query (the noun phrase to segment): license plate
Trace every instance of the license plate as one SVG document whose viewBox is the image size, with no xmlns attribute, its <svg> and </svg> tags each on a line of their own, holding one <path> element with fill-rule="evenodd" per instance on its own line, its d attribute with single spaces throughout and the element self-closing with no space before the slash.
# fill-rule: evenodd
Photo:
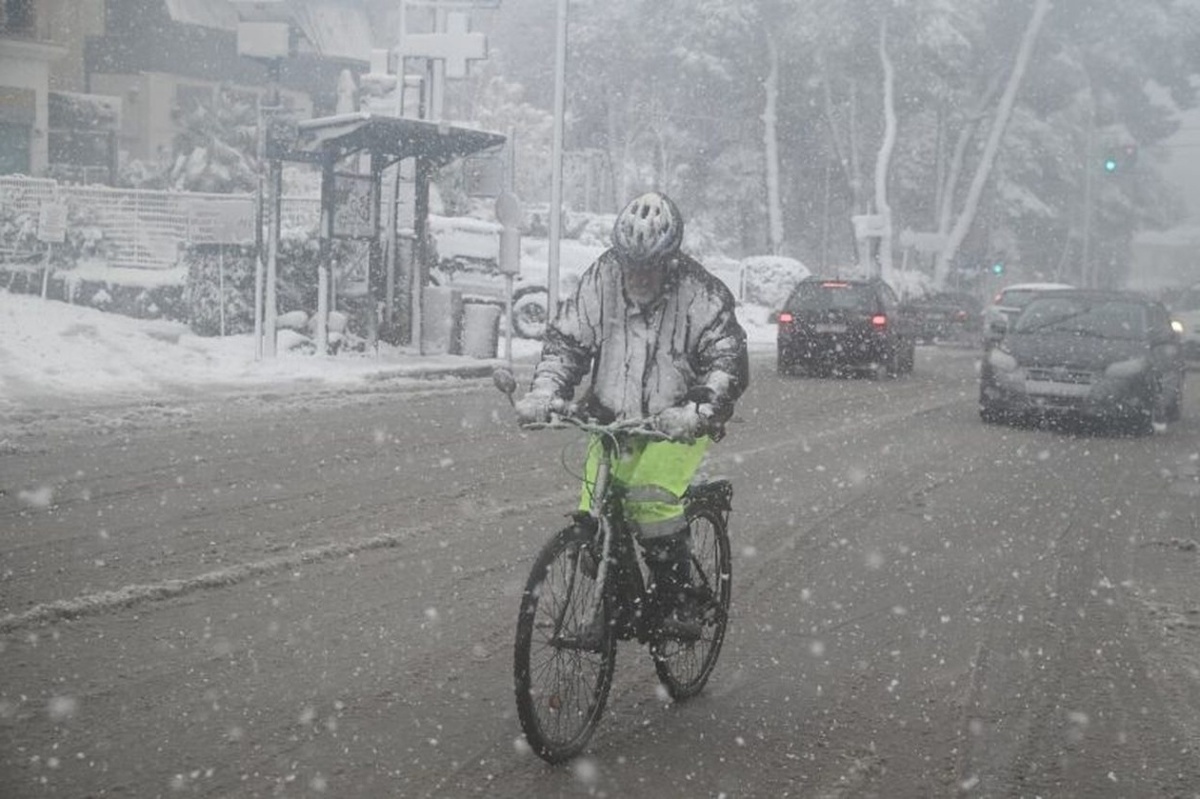
<svg viewBox="0 0 1200 799">
<path fill-rule="evenodd" d="M 848 327 L 844 324 L 829 324 L 819 323 L 814 325 L 814 331 L 818 333 L 845 333 Z"/>
<path fill-rule="evenodd" d="M 1032 396 L 1040 395 L 1048 397 L 1065 398 L 1075 398 L 1086 397 L 1090 392 L 1090 386 L 1083 384 L 1072 384 L 1037 381 L 1026 381 L 1026 391 Z"/>
</svg>

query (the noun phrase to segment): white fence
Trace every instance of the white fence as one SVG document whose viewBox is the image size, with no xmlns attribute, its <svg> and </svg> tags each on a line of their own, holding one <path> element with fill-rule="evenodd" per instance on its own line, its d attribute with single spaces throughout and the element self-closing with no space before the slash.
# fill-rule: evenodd
<svg viewBox="0 0 1200 799">
<path fill-rule="evenodd" d="M 35 225 L 40 205 L 48 201 L 67 204 L 73 221 L 87 217 L 87 224 L 98 229 L 103 240 L 108 264 L 115 266 L 166 270 L 177 264 L 181 247 L 189 241 L 202 238 L 201 227 L 214 215 L 205 208 L 227 203 L 231 200 L 254 201 L 256 196 L 107 188 L 93 185 L 61 185 L 57 181 L 19 176 L 0 176 L 0 218 L 13 217 L 20 225 Z M 281 202 L 283 226 L 315 229 L 319 220 L 319 198 L 285 197 Z M 0 261 L 27 255 L 14 249 L 11 242 L 0 241 Z"/>
</svg>

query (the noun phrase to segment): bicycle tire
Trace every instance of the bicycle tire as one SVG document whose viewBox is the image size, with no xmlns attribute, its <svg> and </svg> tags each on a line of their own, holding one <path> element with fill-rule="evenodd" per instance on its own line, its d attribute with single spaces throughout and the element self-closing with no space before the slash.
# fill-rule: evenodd
<svg viewBox="0 0 1200 799">
<path fill-rule="evenodd" d="M 727 629 L 731 594 L 731 554 L 724 514 L 716 509 L 702 504 L 689 507 L 688 520 L 692 538 L 691 573 L 693 596 L 704 609 L 703 631 L 699 640 L 687 643 L 670 640 L 659 640 L 652 645 L 651 652 L 658 677 L 673 700 L 679 701 L 692 697 L 702 690 L 716 665 Z"/>
<path fill-rule="evenodd" d="M 536 558 L 523 593 L 517 623 L 514 657 L 515 694 L 519 719 L 527 742 L 539 757 L 554 764 L 576 756 L 584 749 L 604 711 L 612 683 L 616 654 L 616 637 L 610 619 L 610 599 L 601 603 L 601 622 L 592 629 L 599 632 L 593 648 L 582 634 L 589 623 L 599 585 L 579 563 L 579 552 L 591 536 L 576 527 L 565 528 L 550 539 Z"/>
</svg>

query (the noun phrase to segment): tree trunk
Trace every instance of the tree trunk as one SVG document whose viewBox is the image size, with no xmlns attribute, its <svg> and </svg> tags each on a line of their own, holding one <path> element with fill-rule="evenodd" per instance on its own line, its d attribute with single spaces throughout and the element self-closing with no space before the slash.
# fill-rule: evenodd
<svg viewBox="0 0 1200 799">
<path fill-rule="evenodd" d="M 1009 121 L 1018 91 L 1042 25 L 1050 6 L 1050 0 L 1035 0 L 1035 5 L 1028 25 L 1022 37 L 1015 62 L 999 106 L 980 162 L 975 172 L 964 206 L 948 236 L 939 255 L 935 268 L 934 283 L 938 288 L 945 285 L 951 263 L 974 221 L 983 188 L 989 177 L 1003 135 Z"/>
<path fill-rule="evenodd" d="M 842 137 L 835 120 L 832 87 L 825 60 L 823 54 L 818 54 L 818 68 L 821 74 L 821 81 L 825 111 L 824 116 L 828 126 L 831 146 L 838 165 L 839 171 L 843 177 L 848 191 L 852 198 L 852 202 L 857 199 L 854 182 L 854 176 L 851 171 L 849 158 L 845 152 L 842 142 Z"/>
<path fill-rule="evenodd" d="M 1001 74 L 998 72 L 993 75 L 973 112 L 968 116 L 958 134 L 948 170 L 939 189 L 938 215 L 936 229 L 945 242 L 950 230 L 957 187 L 964 163 L 967 149 L 974 137 L 989 105 L 999 88 Z"/>
<path fill-rule="evenodd" d="M 768 231 L 771 254 L 781 255 L 784 237 L 780 185 L 780 170 L 777 133 L 777 106 L 779 90 L 779 54 L 774 35 L 768 30 L 765 37 L 767 46 L 769 66 L 764 85 L 765 97 L 763 114 L 765 171 L 768 211 Z"/>
<path fill-rule="evenodd" d="M 895 71 L 887 47 L 887 20 L 885 16 L 880 22 L 879 55 L 883 71 L 884 105 L 885 126 L 883 140 L 877 154 L 875 169 L 875 201 L 876 211 L 883 219 L 883 227 L 879 253 L 879 273 L 886 280 L 892 276 L 892 245 L 893 235 L 891 213 L 887 195 L 887 181 L 891 158 L 896 139 L 897 125 L 895 106 Z"/>
</svg>

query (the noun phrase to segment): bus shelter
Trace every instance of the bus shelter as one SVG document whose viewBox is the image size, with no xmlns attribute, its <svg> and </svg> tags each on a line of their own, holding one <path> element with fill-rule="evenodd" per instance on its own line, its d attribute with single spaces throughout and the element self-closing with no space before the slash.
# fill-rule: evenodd
<svg viewBox="0 0 1200 799">
<path fill-rule="evenodd" d="M 358 112 L 302 121 L 286 136 L 268 140 L 267 160 L 311 163 L 321 169 L 320 214 L 320 266 L 316 331 L 318 352 L 326 352 L 332 283 L 331 271 L 334 238 L 361 238 L 368 242 L 368 291 L 374 306 L 383 308 L 385 334 L 396 343 L 419 341 L 422 296 L 432 259 L 428 230 L 430 184 L 437 169 L 466 156 L 503 145 L 503 135 L 436 122 Z M 398 257 L 384 258 L 383 184 L 385 171 L 412 158 L 412 258 L 397 282 Z M 385 227 L 392 235 L 390 251 L 395 255 L 399 232 L 393 223 Z M 396 325 L 396 318 L 408 315 L 409 325 Z M 273 225 L 271 236 L 279 236 L 279 225 Z M 392 223 L 400 203 L 392 204 Z"/>
</svg>

